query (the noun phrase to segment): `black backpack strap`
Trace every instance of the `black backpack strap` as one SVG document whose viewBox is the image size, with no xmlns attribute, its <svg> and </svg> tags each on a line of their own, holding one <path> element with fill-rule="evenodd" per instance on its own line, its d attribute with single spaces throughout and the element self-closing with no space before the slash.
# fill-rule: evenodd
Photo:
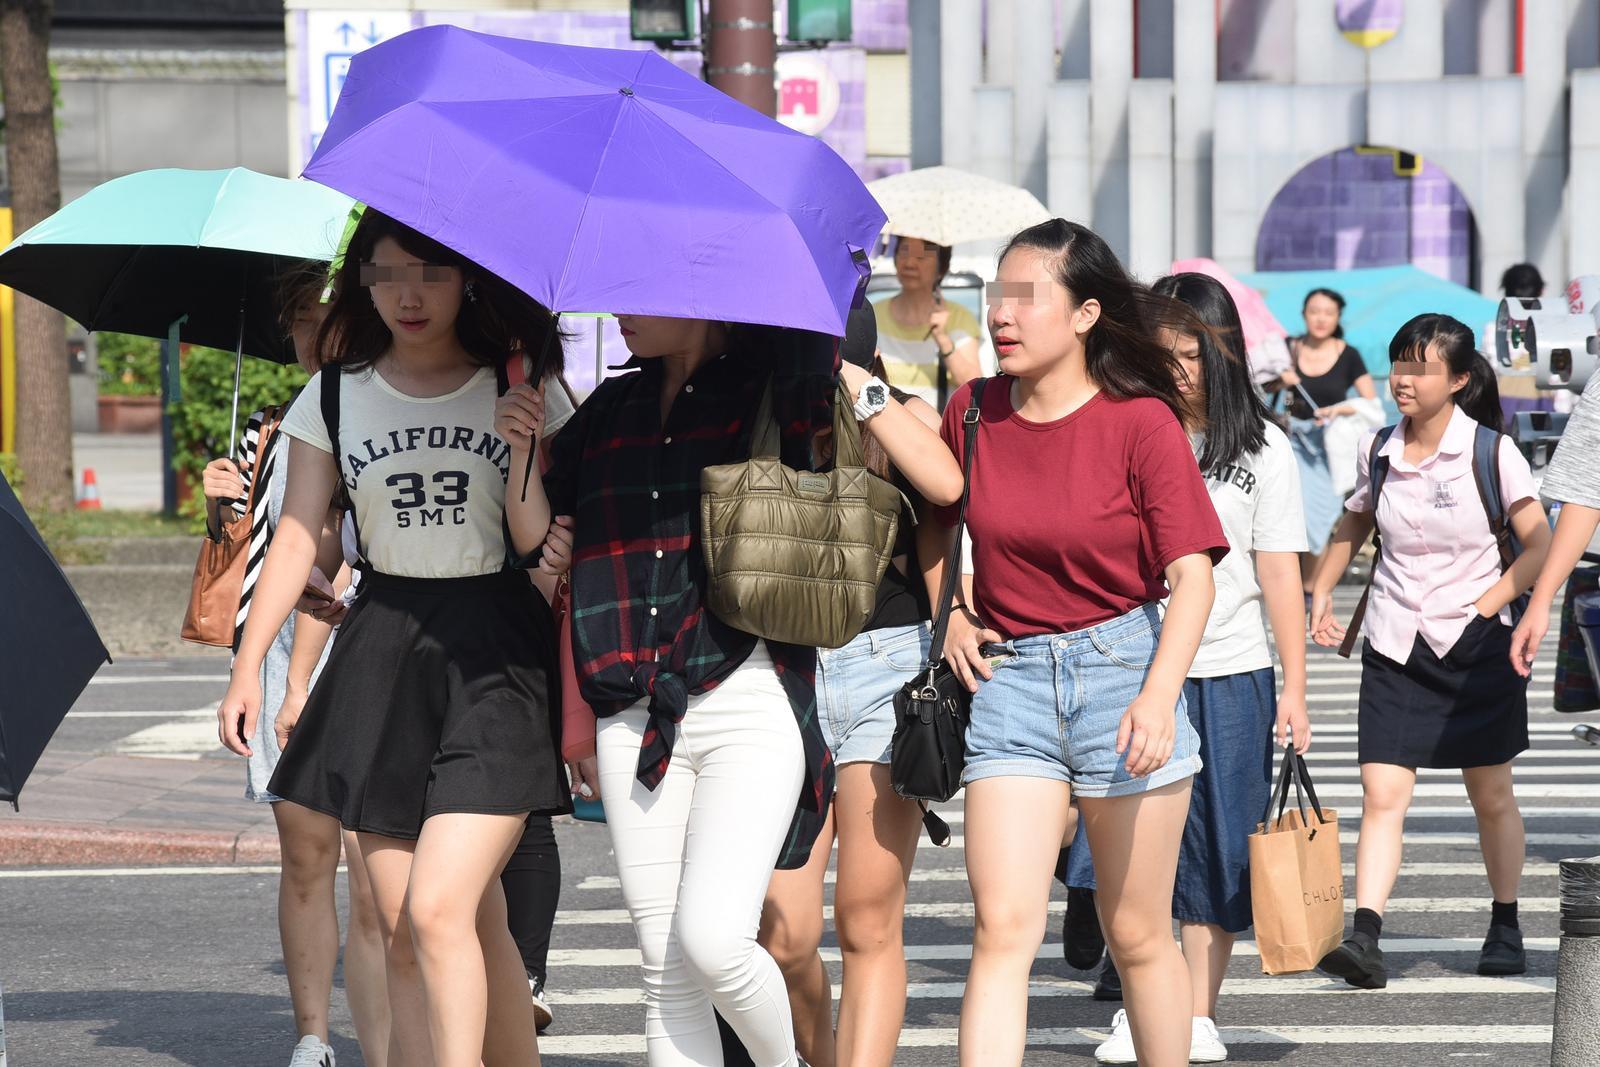
<svg viewBox="0 0 1600 1067">
<path fill-rule="evenodd" d="M 343 466 L 343 452 L 340 442 L 341 416 L 341 385 L 344 371 L 338 364 L 327 364 L 320 373 L 320 406 L 339 478 L 338 491 L 332 503 L 341 508 L 354 529 L 358 557 L 357 568 L 370 568 L 364 553 L 354 502 L 351 497 Z"/>
<path fill-rule="evenodd" d="M 1376 519 L 1379 499 L 1389 471 L 1389 460 L 1380 453 L 1398 427 L 1392 425 L 1380 429 L 1375 435 L 1369 450 L 1369 495 L 1373 517 L 1372 541 L 1374 548 L 1373 564 L 1366 587 L 1353 613 L 1338 653 L 1343 658 L 1350 658 L 1366 612 L 1375 575 L 1381 553 L 1381 536 Z"/>
<path fill-rule="evenodd" d="M 1523 548 L 1511 524 L 1504 498 L 1499 469 L 1499 458 L 1503 433 L 1496 428 L 1478 424 L 1475 430 L 1472 460 L 1473 476 L 1490 530 L 1495 539 L 1502 573 L 1511 569 Z M 1519 621 L 1530 598 L 1526 592 L 1510 604 L 1514 624 Z"/>
</svg>

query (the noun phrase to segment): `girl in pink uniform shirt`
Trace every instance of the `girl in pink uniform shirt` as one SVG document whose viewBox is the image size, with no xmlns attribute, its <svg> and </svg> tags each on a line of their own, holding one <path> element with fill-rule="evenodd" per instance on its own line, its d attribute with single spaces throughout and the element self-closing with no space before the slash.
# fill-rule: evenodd
<svg viewBox="0 0 1600 1067">
<path fill-rule="evenodd" d="M 1477 817 L 1480 841 L 1493 898 L 1491 922 L 1478 967 L 1479 974 L 1522 974 L 1525 962 L 1516 904 L 1525 853 L 1523 824 L 1513 791 L 1511 759 L 1528 747 L 1526 684 L 1510 663 L 1511 604 L 1533 584 L 1551 541 L 1528 465 L 1509 438 L 1497 433 L 1501 418 L 1495 376 L 1465 324 L 1431 313 L 1408 321 L 1392 341 L 1390 387 L 1403 418 L 1396 428 L 1367 434 L 1359 454 L 1357 487 L 1315 581 L 1311 629 L 1319 645 L 1338 646 L 1346 633 L 1333 617 L 1332 589 L 1375 524 L 1381 537 L 1365 621 L 1358 743 L 1363 789 L 1363 813 L 1356 860 L 1356 911 L 1353 934 L 1321 962 L 1321 969 L 1361 988 L 1382 988 L 1388 979 L 1378 940 L 1385 906 L 1400 868 L 1403 826 L 1419 767 L 1460 769 Z M 1525 549 L 1505 572 L 1488 514 L 1497 489 L 1498 507 Z M 1490 435 L 1479 453 L 1496 461 L 1474 460 L 1480 435 Z"/>
</svg>

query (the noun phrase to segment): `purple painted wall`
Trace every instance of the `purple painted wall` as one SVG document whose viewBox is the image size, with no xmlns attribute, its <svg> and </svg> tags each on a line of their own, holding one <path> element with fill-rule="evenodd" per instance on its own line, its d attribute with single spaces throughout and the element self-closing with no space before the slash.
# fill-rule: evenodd
<svg viewBox="0 0 1600 1067">
<path fill-rule="evenodd" d="M 1443 170 L 1425 160 L 1416 175 L 1398 175 L 1393 152 L 1365 153 L 1349 148 L 1324 156 L 1303 168 L 1276 195 L 1265 216 L 1257 238 L 1256 269 L 1261 270 L 1343 269 L 1410 264 L 1462 285 L 1471 285 L 1472 214 L 1464 195 Z"/>
</svg>

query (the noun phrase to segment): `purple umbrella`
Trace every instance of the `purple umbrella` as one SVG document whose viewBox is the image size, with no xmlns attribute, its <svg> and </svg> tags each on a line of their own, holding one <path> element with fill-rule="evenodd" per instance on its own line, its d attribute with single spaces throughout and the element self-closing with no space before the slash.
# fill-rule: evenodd
<svg viewBox="0 0 1600 1067">
<path fill-rule="evenodd" d="M 437 25 L 412 31 L 360 53 L 352 62 L 334 114 L 305 174 L 440 241 L 515 285 L 556 312 L 612 312 L 710 319 L 795 327 L 842 337 L 846 315 L 869 270 L 866 258 L 885 216 L 850 167 L 824 144 L 741 105 L 652 52 L 576 47 L 506 38 Z"/>
</svg>

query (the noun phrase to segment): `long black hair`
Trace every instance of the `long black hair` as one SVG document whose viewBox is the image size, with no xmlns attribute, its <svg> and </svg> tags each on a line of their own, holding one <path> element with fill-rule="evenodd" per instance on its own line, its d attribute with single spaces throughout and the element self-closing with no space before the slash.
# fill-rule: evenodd
<svg viewBox="0 0 1600 1067">
<path fill-rule="evenodd" d="M 1452 375 L 1468 374 L 1468 382 L 1452 396 L 1454 403 L 1479 424 L 1498 429 L 1502 427 L 1504 416 L 1500 405 L 1496 375 L 1488 360 L 1477 351 L 1474 332 L 1459 320 L 1444 314 L 1428 313 L 1414 317 L 1401 327 L 1392 340 L 1389 349 L 1390 362 L 1423 361 L 1429 348 L 1433 348 Z"/>
<path fill-rule="evenodd" d="M 520 290 L 445 245 L 369 207 L 356 227 L 332 283 L 334 292 L 328 314 L 317 336 L 316 347 L 327 359 L 353 371 L 370 367 L 389 347 L 393 338 L 361 281 L 361 270 L 383 238 L 393 238 L 405 252 L 430 266 L 457 267 L 472 286 L 473 299 L 463 299 L 455 324 L 456 336 L 470 357 L 480 365 L 494 366 L 519 349 L 537 361 L 529 380 L 536 382 L 563 368 L 564 354 L 553 313 Z"/>
<path fill-rule="evenodd" d="M 1218 280 L 1204 274 L 1189 272 L 1160 278 L 1151 288 L 1158 295 L 1170 298 L 1188 307 L 1200 328 L 1186 332 L 1198 342 L 1204 385 L 1206 427 L 1204 445 L 1198 459 L 1203 473 L 1219 465 L 1233 464 L 1265 447 L 1269 408 L 1251 383 L 1240 318 L 1232 297 Z"/>
<path fill-rule="evenodd" d="M 1344 332 L 1342 322 L 1342 314 L 1346 307 L 1347 303 L 1344 297 L 1338 292 L 1329 288 L 1320 287 L 1309 291 L 1302 302 L 1302 317 L 1312 299 L 1320 296 L 1328 299 L 1336 305 L 1341 316 L 1341 320 L 1336 325 L 1332 334 L 1333 338 L 1344 339 Z"/>
<path fill-rule="evenodd" d="M 1161 340 L 1160 329 L 1182 330 L 1183 317 L 1168 300 L 1132 279 L 1102 238 L 1082 225 L 1057 217 L 1016 234 L 1001 253 L 1002 260 L 1014 250 L 1031 249 L 1044 254 L 1047 270 L 1078 304 L 1094 298 L 1101 306 L 1101 314 L 1085 338 L 1086 371 L 1090 379 L 1107 394 L 1118 399 L 1149 397 L 1162 400 L 1182 422 L 1181 396 L 1176 385 L 1177 360 Z"/>
</svg>

